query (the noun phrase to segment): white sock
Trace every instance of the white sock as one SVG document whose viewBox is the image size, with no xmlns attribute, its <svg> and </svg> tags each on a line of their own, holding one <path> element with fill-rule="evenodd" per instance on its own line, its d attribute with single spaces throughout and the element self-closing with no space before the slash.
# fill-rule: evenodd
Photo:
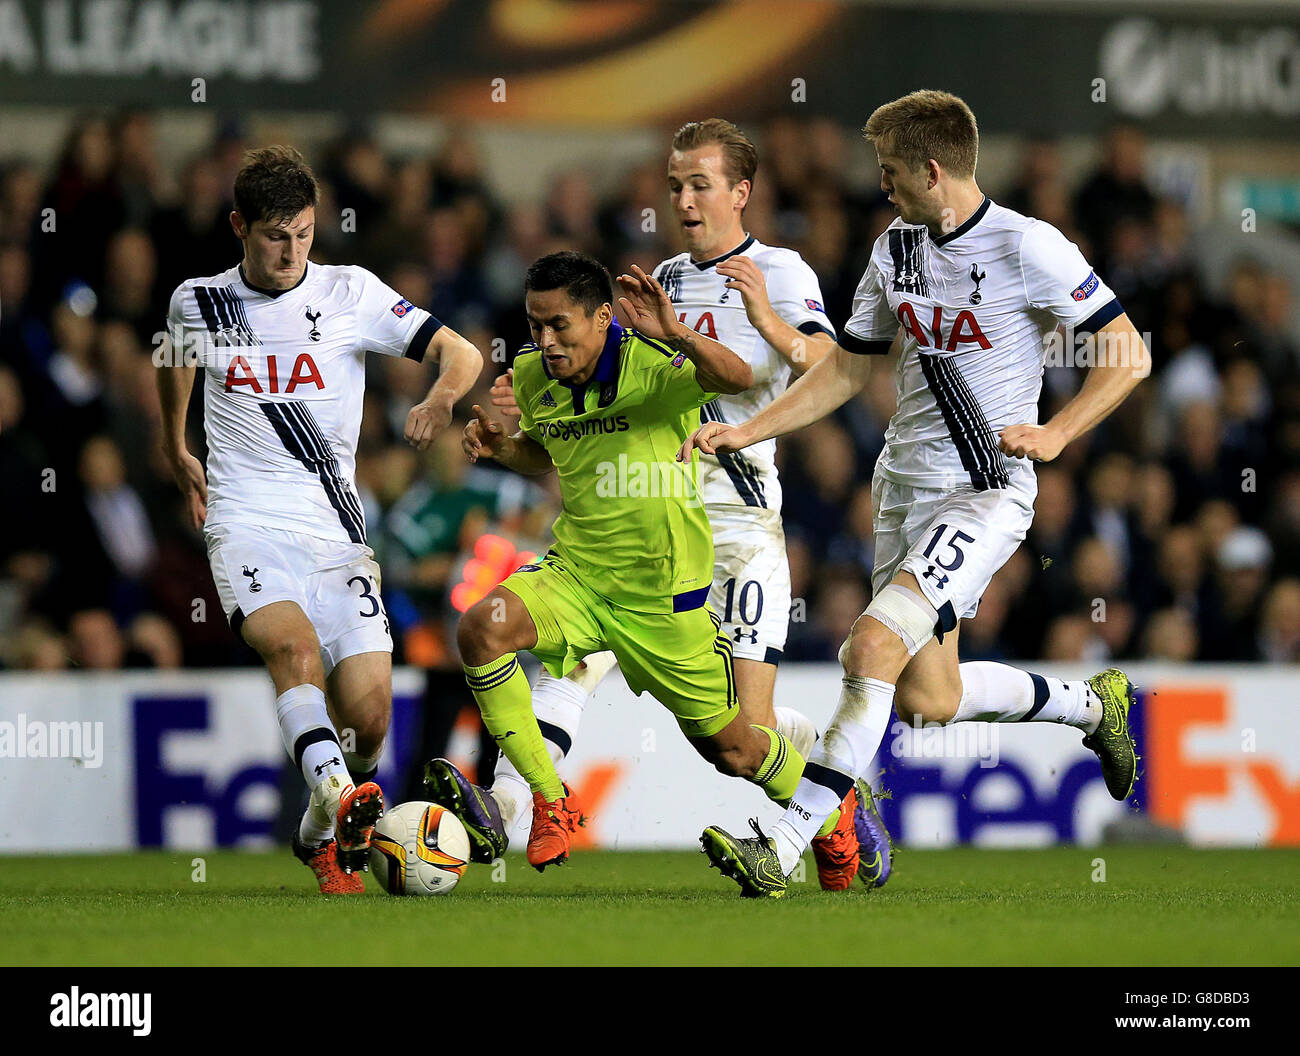
<svg viewBox="0 0 1300 1056">
<path fill-rule="evenodd" d="M 323 690 L 311 684 L 302 684 L 286 691 L 276 699 L 276 715 L 285 749 L 301 771 L 308 786 L 315 793 L 322 785 L 340 782 L 345 787 L 353 783 L 344 762 L 344 755 L 329 717 Z M 307 847 L 319 844 L 333 835 L 334 817 L 323 803 L 323 798 L 313 794 L 313 799 L 300 824 L 298 837 Z"/>
<path fill-rule="evenodd" d="M 806 760 L 818 738 L 818 732 L 814 723 L 807 716 L 792 708 L 778 707 L 774 709 L 776 720 L 776 728 L 790 743 L 801 756 Z"/>
<path fill-rule="evenodd" d="M 894 686 L 881 680 L 845 675 L 838 708 L 829 725 L 807 759 L 807 764 L 787 811 L 771 830 L 784 873 L 788 874 L 826 820 L 838 807 L 856 779 L 864 777 L 879 747 L 893 715 Z"/>
<path fill-rule="evenodd" d="M 1076 727 L 1087 733 L 1093 733 L 1101 722 L 1102 704 L 1086 681 L 1066 682 L 1050 676 L 1042 676 L 1003 664 L 991 662 L 967 662 L 959 665 L 963 691 L 957 713 L 948 723 L 963 721 L 983 721 L 1002 722 L 1025 721 L 1055 722 Z"/>
<path fill-rule="evenodd" d="M 359 785 L 374 779 L 378 766 L 378 762 L 382 752 L 382 748 L 371 756 L 361 756 L 354 752 L 348 752 L 343 755 L 344 762 L 355 783 Z"/>
<path fill-rule="evenodd" d="M 557 766 L 568 753 L 579 725 L 588 694 L 578 680 L 567 678 L 557 679 L 544 669 L 532 688 L 532 705 L 551 759 Z M 505 754 L 500 753 L 490 793 L 496 799 L 508 832 L 532 801 L 532 790 Z M 609 670 L 607 665 L 596 680 Z"/>
</svg>

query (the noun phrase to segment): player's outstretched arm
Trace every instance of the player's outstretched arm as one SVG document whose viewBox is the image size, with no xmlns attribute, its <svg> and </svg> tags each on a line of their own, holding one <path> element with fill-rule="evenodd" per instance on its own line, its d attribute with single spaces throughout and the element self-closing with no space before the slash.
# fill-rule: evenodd
<svg viewBox="0 0 1300 1056">
<path fill-rule="evenodd" d="M 511 469 L 524 475 L 535 476 L 550 472 L 555 466 L 546 450 L 521 431 L 511 436 L 506 435 L 500 423 L 491 421 L 481 406 L 473 405 L 474 417 L 465 428 L 462 440 L 462 446 L 471 464 L 481 457 L 488 457 Z"/>
<path fill-rule="evenodd" d="M 619 299 L 626 317 L 636 329 L 647 337 L 662 342 L 675 351 L 684 354 L 695 365 L 697 382 L 705 392 L 735 394 L 744 391 L 753 385 L 753 374 L 750 365 L 725 346 L 694 331 L 678 320 L 673 305 L 657 280 L 634 264 L 631 274 L 620 275 L 617 280 L 625 295 Z"/>
<path fill-rule="evenodd" d="M 999 434 L 999 447 L 1004 454 L 1045 462 L 1055 459 L 1065 446 L 1109 416 L 1151 371 L 1150 352 L 1126 314 L 1122 313 L 1096 333 L 1097 356 L 1079 392 L 1046 424 L 1022 424 L 1005 427 Z"/>
<path fill-rule="evenodd" d="M 162 419 L 162 443 L 163 451 L 185 500 L 192 524 L 197 529 L 201 528 L 206 518 L 207 491 L 205 470 L 201 462 L 188 451 L 185 438 L 187 411 L 196 371 L 195 365 L 164 365 L 156 367 L 156 379 L 159 393 Z"/>
<path fill-rule="evenodd" d="M 766 439 L 795 431 L 825 417 L 861 390 L 869 376 L 871 357 L 850 353 L 837 344 L 829 354 L 795 382 L 782 394 L 754 417 L 739 425 L 728 425 L 716 422 L 705 423 L 685 441 L 678 453 L 678 461 L 687 461 L 696 447 L 708 454 L 739 450 Z"/>
<path fill-rule="evenodd" d="M 749 321 L 765 340 L 791 367 L 796 377 L 804 374 L 829 354 L 836 344 L 829 334 L 822 333 L 806 334 L 782 319 L 771 304 L 764 275 L 753 259 L 743 254 L 738 254 L 716 265 L 716 271 L 727 278 L 726 287 L 740 291 Z"/>
<path fill-rule="evenodd" d="M 447 326 L 441 326 L 430 339 L 426 355 L 439 362 L 439 376 L 426 397 L 409 411 L 404 434 L 408 443 L 420 450 L 427 449 L 438 433 L 450 423 L 454 404 L 467 393 L 477 380 L 484 362 L 481 353 L 472 343 Z"/>
</svg>

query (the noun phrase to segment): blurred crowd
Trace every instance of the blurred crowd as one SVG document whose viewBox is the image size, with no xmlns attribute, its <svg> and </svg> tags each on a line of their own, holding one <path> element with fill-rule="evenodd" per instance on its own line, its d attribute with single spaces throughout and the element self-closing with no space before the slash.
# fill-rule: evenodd
<svg viewBox="0 0 1300 1056">
<path fill-rule="evenodd" d="M 1204 276 L 1195 255 L 1196 235 L 1181 202 L 1157 195 L 1148 181 L 1142 132 L 1119 126 L 1101 140 L 1090 170 L 1066 171 L 1056 142 L 1028 141 L 1012 185 L 984 187 L 995 201 L 1053 223 L 1079 244 L 1153 345 L 1154 373 L 1113 419 L 1040 470 L 1036 518 L 1028 540 L 995 579 L 961 640 L 968 658 L 1300 661 L 1300 352 L 1288 334 L 1292 285 L 1251 258 L 1245 238 L 1228 276 Z M 62 153 L 48 170 L 0 156 L 0 486 L 12 510 L 0 523 L 0 665 L 18 669 L 209 666 L 256 660 L 226 627 L 212 586 L 201 536 L 188 524 L 159 445 L 153 358 L 172 289 L 185 278 L 219 273 L 240 259 L 229 224 L 230 190 L 248 137 L 234 121 L 176 172 L 160 164 L 153 115 L 137 111 L 73 121 Z M 648 268 L 679 249 L 666 195 L 664 154 L 556 172 L 540 200 L 510 205 L 497 191 L 511 173 L 488 170 L 471 135 L 454 131 L 431 156 L 388 157 L 363 128 L 309 155 L 324 186 L 313 260 L 364 265 L 476 343 L 490 363 L 462 416 L 526 338 L 521 282 L 530 261 L 557 248 L 583 248 L 617 272 L 636 262 Z M 526 481 L 488 465 L 468 467 L 459 449 L 459 421 L 425 454 L 401 442 L 405 412 L 427 391 L 433 369 L 371 356 L 357 471 L 400 660 L 438 669 L 455 666 L 448 630 L 454 615 L 524 553 L 542 550 L 558 504 L 553 482 Z M 887 369 L 841 411 L 780 445 L 795 610 L 786 658 L 830 661 L 868 598 L 872 552 L 869 478 L 893 404 L 893 372 Z M 745 224 L 761 240 L 798 249 L 818 274 L 831 320 L 843 324 L 873 240 L 894 215 L 873 182 L 852 183 L 855 133 L 830 121 L 775 118 L 756 128 L 761 162 Z M 1066 365 L 1047 370 L 1040 421 L 1076 392 L 1083 371 Z M 201 398 L 196 385 L 189 448 L 202 458 Z"/>
</svg>

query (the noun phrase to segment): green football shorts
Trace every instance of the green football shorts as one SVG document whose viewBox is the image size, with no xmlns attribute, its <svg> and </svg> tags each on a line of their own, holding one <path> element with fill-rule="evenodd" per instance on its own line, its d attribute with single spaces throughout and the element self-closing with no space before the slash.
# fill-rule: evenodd
<svg viewBox="0 0 1300 1056">
<path fill-rule="evenodd" d="M 594 592 L 557 557 L 549 553 L 538 564 L 523 566 L 500 584 L 522 600 L 536 627 L 539 641 L 531 650 L 553 676 L 564 677 L 585 655 L 607 649 L 614 653 L 625 679 L 634 693 L 649 692 L 673 714 L 687 738 L 709 737 L 729 724 L 739 712 L 730 640 L 719 633 L 719 621 L 706 605 L 675 613 L 644 613 L 619 607 Z"/>
</svg>

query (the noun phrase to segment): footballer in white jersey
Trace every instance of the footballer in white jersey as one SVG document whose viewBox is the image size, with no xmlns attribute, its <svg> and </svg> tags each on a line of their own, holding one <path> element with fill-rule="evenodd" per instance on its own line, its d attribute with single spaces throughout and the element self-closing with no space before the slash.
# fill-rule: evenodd
<svg viewBox="0 0 1300 1056">
<path fill-rule="evenodd" d="M 834 719 L 810 757 L 790 807 L 768 836 L 741 840 L 714 826 L 701 836 L 707 855 L 751 895 L 780 895 L 797 858 L 846 792 L 867 774 L 895 709 L 903 721 L 1052 721 L 1078 728 L 1101 762 L 1101 776 L 1114 799 L 1128 798 L 1137 777 L 1137 752 L 1126 723 L 1133 690 L 1124 673 L 1111 668 L 1086 681 L 1068 682 L 996 663 L 958 663 L 958 620 L 973 615 L 986 585 L 1023 539 L 1031 523 L 1036 487 L 1031 461 L 1054 459 L 1066 444 L 1110 414 L 1150 370 L 1145 345 L 1114 296 L 1073 245 L 1051 226 L 994 205 L 975 184 L 978 136 L 974 115 L 962 100 L 946 92 L 918 91 L 876 109 L 864 129 L 878 154 L 882 188 L 901 215 L 878 239 L 836 349 L 764 410 L 738 426 L 706 422 L 682 447 L 729 454 L 818 420 L 862 389 L 875 356 L 898 349 L 897 402 L 873 480 L 875 555 L 873 598 L 839 653 L 846 675 Z M 1037 405 L 1048 342 L 1059 326 L 1126 354 L 1097 356 L 1078 394 L 1048 423 L 1037 423 Z"/>
<path fill-rule="evenodd" d="M 791 602 L 789 572 L 781 517 L 782 493 L 775 461 L 776 441 L 771 438 L 744 451 L 700 457 L 700 492 L 714 533 L 715 575 L 709 601 L 732 645 L 734 657 L 774 665 L 780 662 L 788 629 Z M 687 251 L 659 264 L 653 272 L 674 304 L 681 322 L 726 345 L 752 366 L 755 385 L 741 394 L 719 396 L 701 409 L 701 420 L 737 423 L 753 416 L 785 390 L 794 372 L 792 362 L 771 345 L 750 320 L 744 296 L 718 266 L 743 255 L 755 265 L 775 315 L 804 335 L 834 341 L 835 334 L 823 307 L 818 279 L 812 269 L 792 250 L 765 245 L 751 235 L 720 256 L 698 261 Z"/>
<path fill-rule="evenodd" d="M 311 800 L 292 842 L 295 855 L 312 869 L 323 894 L 355 894 L 365 890 L 356 872 L 367 870 L 370 836 L 383 808 L 382 792 L 374 779 L 391 712 L 391 637 L 380 594 L 380 571 L 367 544 L 365 518 L 354 481 L 355 452 L 362 414 L 365 356 L 369 352 L 421 361 L 430 354 L 441 362 L 440 376 L 428 395 L 407 417 L 406 440 L 423 450 L 450 420 L 452 404 L 471 387 L 483 362 L 475 347 L 362 268 L 310 263 L 319 187 L 300 153 L 289 147 L 250 151 L 235 181 L 232 227 L 245 248 L 242 263 L 218 275 L 185 281 L 171 296 L 167 347 L 157 375 L 163 415 L 163 445 L 196 526 L 202 529 L 218 594 L 230 626 L 262 656 L 276 689 L 276 713 L 285 748 L 311 789 Z M 184 421 L 197 367 L 204 372 L 204 421 L 208 450 L 206 467 L 187 451 Z"/>
</svg>

